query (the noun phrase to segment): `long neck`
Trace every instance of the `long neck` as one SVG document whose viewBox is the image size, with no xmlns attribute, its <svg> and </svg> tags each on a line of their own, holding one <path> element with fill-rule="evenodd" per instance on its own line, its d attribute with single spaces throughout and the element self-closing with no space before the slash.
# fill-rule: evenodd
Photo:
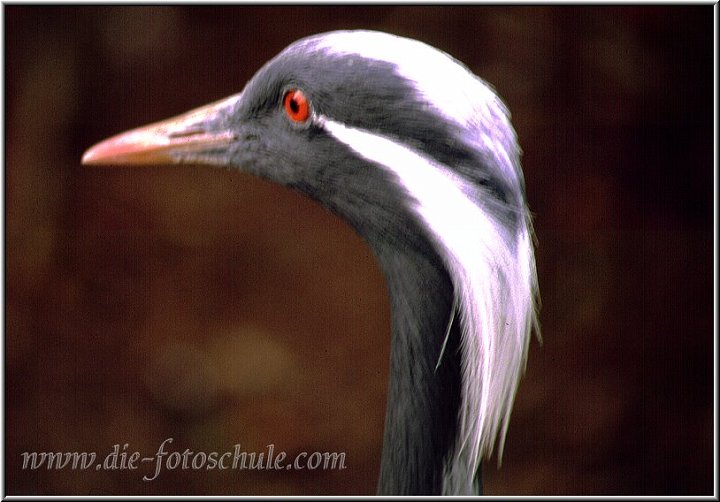
<svg viewBox="0 0 720 502">
<path fill-rule="evenodd" d="M 378 254 L 389 288 L 392 313 L 392 328 L 390 377 L 381 471 L 378 487 L 378 494 L 432 495 L 442 493 L 444 467 L 455 444 L 458 412 L 461 398 L 460 353 L 460 324 L 457 318 L 450 324 L 453 313 L 453 290 L 450 278 L 437 257 L 428 247 L 423 250 L 385 250 Z"/>
</svg>

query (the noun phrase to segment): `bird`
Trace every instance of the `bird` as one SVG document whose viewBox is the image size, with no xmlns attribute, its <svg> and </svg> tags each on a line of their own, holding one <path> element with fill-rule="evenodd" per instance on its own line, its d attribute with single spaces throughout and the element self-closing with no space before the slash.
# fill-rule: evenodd
<svg viewBox="0 0 720 502">
<path fill-rule="evenodd" d="M 535 257 L 536 243 L 521 164 L 521 151 L 507 106 L 494 88 L 449 54 L 421 41 L 380 31 L 340 30 L 307 36 L 289 45 L 257 71 L 241 92 L 183 114 L 113 136 L 88 149 L 81 159 L 85 165 L 170 164 L 210 165 L 240 170 L 297 190 L 344 219 L 367 242 L 385 277 L 391 309 L 390 365 L 386 413 L 377 493 L 396 495 L 482 494 L 482 461 L 497 453 L 499 464 L 518 385 L 526 367 L 529 341 L 534 331 L 539 338 L 539 294 Z"/>
</svg>

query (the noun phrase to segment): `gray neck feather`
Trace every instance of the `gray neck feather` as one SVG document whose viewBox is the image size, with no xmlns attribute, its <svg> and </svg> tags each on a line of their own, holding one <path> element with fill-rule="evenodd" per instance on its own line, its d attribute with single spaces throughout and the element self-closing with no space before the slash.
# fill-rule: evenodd
<svg viewBox="0 0 720 502">
<path fill-rule="evenodd" d="M 442 493 L 444 466 L 455 443 L 458 412 L 461 396 L 460 359 L 459 345 L 460 337 L 459 324 L 454 322 L 443 350 L 443 346 L 453 304 L 453 290 L 451 281 L 436 255 L 429 248 L 419 249 L 409 247 L 400 251 L 396 249 L 383 249 L 378 252 L 378 257 L 385 274 L 389 290 L 392 312 L 391 364 L 381 472 L 378 487 L 378 494 L 432 495 Z M 438 360 L 442 351 L 442 358 L 438 367 Z"/>
</svg>

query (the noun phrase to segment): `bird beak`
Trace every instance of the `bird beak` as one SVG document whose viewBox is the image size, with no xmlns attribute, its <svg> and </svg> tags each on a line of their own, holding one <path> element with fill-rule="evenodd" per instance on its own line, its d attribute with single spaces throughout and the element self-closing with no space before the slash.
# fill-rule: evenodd
<svg viewBox="0 0 720 502">
<path fill-rule="evenodd" d="M 134 129 L 109 138 L 95 145 L 85 152 L 82 158 L 82 164 L 88 165 L 133 164 L 140 165 L 191 162 L 215 164 L 213 153 L 226 150 L 236 137 L 227 125 L 240 100 L 241 93 L 196 109 L 173 118 Z"/>
</svg>

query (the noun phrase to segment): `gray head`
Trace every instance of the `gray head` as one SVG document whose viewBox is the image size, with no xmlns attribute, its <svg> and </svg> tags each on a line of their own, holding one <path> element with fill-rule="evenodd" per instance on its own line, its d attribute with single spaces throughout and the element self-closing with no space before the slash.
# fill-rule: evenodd
<svg viewBox="0 0 720 502">
<path fill-rule="evenodd" d="M 408 148 L 469 181 L 465 189 L 481 186 L 493 195 L 484 202 L 513 222 L 523 209 L 522 180 L 514 131 L 509 123 L 505 107 L 489 87 L 450 56 L 421 42 L 374 31 L 339 31 L 307 37 L 292 44 L 258 71 L 241 93 L 178 118 L 154 130 L 143 129 L 125 140 L 125 150 L 106 152 L 96 149 L 85 156 L 86 163 L 146 163 L 150 162 L 201 163 L 235 167 L 303 191 L 350 220 L 353 225 L 366 225 L 382 216 L 370 218 L 368 213 L 394 205 L 398 194 L 387 200 L 389 179 L 394 175 L 371 161 L 362 148 L 369 143 L 353 132 L 362 131 Z M 299 90 L 308 102 L 309 113 L 303 120 L 292 120 L 283 101 L 288 93 Z M 148 154 L 147 147 L 164 136 L 161 147 Z"/>
</svg>

